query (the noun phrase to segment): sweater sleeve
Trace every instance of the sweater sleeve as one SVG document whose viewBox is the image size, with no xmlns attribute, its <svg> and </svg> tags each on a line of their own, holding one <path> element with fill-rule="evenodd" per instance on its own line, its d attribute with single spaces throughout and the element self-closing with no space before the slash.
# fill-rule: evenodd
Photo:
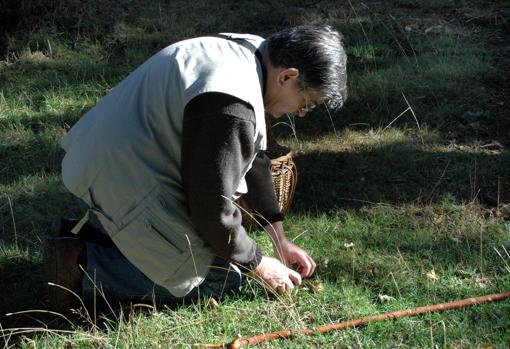
<svg viewBox="0 0 510 349">
<path fill-rule="evenodd" d="M 239 210 L 231 200 L 241 180 L 242 169 L 250 162 L 254 154 L 253 142 L 255 129 L 255 118 L 253 110 L 248 104 L 232 96 L 218 93 L 206 93 L 196 97 L 188 103 L 184 111 L 181 163 L 181 169 L 184 188 L 187 194 L 191 219 L 197 230 L 218 256 L 238 264 L 247 269 L 254 269 L 260 262 L 262 255 L 260 250 L 241 225 L 242 218 Z"/>
</svg>

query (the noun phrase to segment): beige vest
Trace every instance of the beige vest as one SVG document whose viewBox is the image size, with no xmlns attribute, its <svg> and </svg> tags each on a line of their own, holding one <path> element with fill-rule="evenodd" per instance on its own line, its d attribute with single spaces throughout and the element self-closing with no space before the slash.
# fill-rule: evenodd
<svg viewBox="0 0 510 349">
<path fill-rule="evenodd" d="M 62 140 L 61 144 L 66 152 L 62 165 L 63 182 L 72 193 L 86 202 L 90 208 L 82 221 L 89 219 L 99 223 L 129 260 L 154 282 L 166 288 L 176 296 L 183 296 L 203 281 L 214 254 L 191 225 L 180 171 L 183 110 L 187 103 L 197 95 L 207 92 L 220 92 L 232 95 L 245 101 L 253 107 L 256 116 L 255 151 L 265 149 L 266 143 L 263 98 L 261 90 L 262 78 L 261 68 L 252 51 L 236 42 L 214 37 L 205 37 L 182 41 L 167 47 L 149 59 L 106 95 L 99 103 L 80 119 Z M 250 41 L 258 48 L 263 39 L 255 36 L 231 34 Z M 244 178 L 237 190 L 238 195 L 247 191 Z M 243 179 L 251 164 L 242 170 Z"/>
</svg>

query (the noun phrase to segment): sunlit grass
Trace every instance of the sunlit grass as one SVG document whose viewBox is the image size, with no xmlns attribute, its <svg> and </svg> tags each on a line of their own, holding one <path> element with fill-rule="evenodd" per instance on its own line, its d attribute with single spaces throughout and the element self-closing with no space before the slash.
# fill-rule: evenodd
<svg viewBox="0 0 510 349">
<path fill-rule="evenodd" d="M 264 332 L 318 326 L 377 313 L 426 305 L 510 289 L 509 257 L 504 251 L 510 251 L 509 154 L 503 145 L 491 141 L 500 140 L 502 120 L 493 117 L 500 107 L 489 104 L 493 80 L 503 73 L 495 65 L 494 56 L 475 35 L 471 22 L 446 23 L 440 18 L 443 8 L 455 3 L 435 1 L 419 5 L 403 0 L 392 8 L 382 3 L 366 4 L 292 2 L 276 5 L 248 2 L 217 2 L 215 9 L 201 3 L 175 2 L 161 4 L 136 1 L 116 21 L 113 14 L 91 16 L 90 8 L 82 9 L 69 2 L 69 18 L 60 17 L 26 33 L 9 33 L 6 54 L 0 65 L 0 280 L 0 334 L 6 347 L 73 348 L 191 347 L 195 343 L 229 343 L 238 333 L 247 337 Z M 318 263 L 317 273 L 288 296 L 271 296 L 254 280 L 249 279 L 241 294 L 223 300 L 218 308 L 210 309 L 206 302 L 174 308 L 135 305 L 105 318 L 83 317 L 71 324 L 40 313 L 3 316 L 18 311 L 47 309 L 41 262 L 41 240 L 53 234 L 60 217 L 78 215 L 77 203 L 64 188 L 59 175 L 62 152 L 57 142 L 78 119 L 126 75 L 156 51 L 178 39 L 220 31 L 247 31 L 263 35 L 299 21 L 329 22 L 345 34 L 349 57 L 350 99 L 341 111 L 329 111 L 322 107 L 303 119 L 285 119 L 273 129 L 281 143 L 292 147 L 299 172 L 298 189 L 285 225 L 290 239 L 305 247 Z M 460 310 L 395 320 L 346 331 L 305 336 L 260 346 L 268 348 L 393 347 L 507 347 L 509 341 L 509 301 Z M 267 255 L 273 253 L 270 239 L 259 230 L 251 233 Z M 473 5 L 490 24 L 496 12 Z M 103 7 L 119 11 L 117 3 L 104 2 Z M 467 14 L 474 10 L 464 6 L 455 10 Z M 60 26 L 73 22 L 68 32 Z M 433 15 L 421 11 L 441 11 Z"/>
</svg>

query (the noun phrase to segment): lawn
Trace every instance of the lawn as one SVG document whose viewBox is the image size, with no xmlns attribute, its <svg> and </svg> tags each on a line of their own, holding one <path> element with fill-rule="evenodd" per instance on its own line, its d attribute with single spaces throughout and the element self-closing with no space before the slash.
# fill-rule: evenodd
<svg viewBox="0 0 510 349">
<path fill-rule="evenodd" d="M 510 290 L 510 142 L 509 33 L 510 4 L 500 1 L 344 1 L 193 1 L 93 0 L 84 6 L 80 0 L 0 2 L 5 10 L 0 16 L 0 207 L 0 342 L 6 348 L 133 348 L 190 348 L 197 343 L 229 343 L 238 333 L 245 337 L 271 331 L 315 327 L 388 311 L 404 309 Z M 42 266 L 41 244 L 45 237 L 53 235 L 60 216 L 77 216 L 78 206 L 62 184 L 59 171 L 63 153 L 57 141 L 92 106 L 131 71 L 164 46 L 181 39 L 216 32 L 245 32 L 266 36 L 283 27 L 309 23 L 328 23 L 343 33 L 348 53 L 349 99 L 340 111 L 320 107 L 304 119 L 284 118 L 272 127 L 279 142 L 292 148 L 300 175 L 295 198 L 284 225 L 290 238 L 307 249 L 318 263 L 316 274 L 288 296 L 271 296 L 254 280 L 249 280 L 239 295 L 228 297 L 212 308 L 206 301 L 177 308 L 135 304 L 118 312 L 84 313 L 70 321 L 46 312 L 48 306 Z M 364 327 L 276 341 L 259 346 L 265 348 L 507 348 L 510 344 L 510 300 L 468 308 L 374 323 Z M 269 238 L 255 228 L 251 233 L 267 254 L 272 254 Z"/>
</svg>

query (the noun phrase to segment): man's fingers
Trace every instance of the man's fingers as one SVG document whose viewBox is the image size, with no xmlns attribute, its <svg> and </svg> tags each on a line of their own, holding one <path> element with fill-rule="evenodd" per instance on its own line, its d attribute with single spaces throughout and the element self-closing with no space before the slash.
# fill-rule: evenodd
<svg viewBox="0 0 510 349">
<path fill-rule="evenodd" d="M 307 277 L 311 276 L 314 272 L 316 267 L 316 263 L 314 261 L 308 254 L 304 253 L 304 254 L 299 256 L 299 260 L 297 260 L 298 266 L 297 270 L 301 276 L 302 277 Z"/>
<path fill-rule="evenodd" d="M 302 280 L 301 275 L 297 272 L 291 269 L 289 269 L 289 278 L 293 283 L 293 284 L 297 285 L 301 285 Z"/>
<path fill-rule="evenodd" d="M 308 277 L 312 272 L 313 266 L 308 255 L 305 255 L 300 262 L 300 265 L 299 272 L 302 277 Z"/>
<path fill-rule="evenodd" d="M 314 260 L 309 256 L 307 255 L 308 258 L 311 264 L 311 268 L 310 273 L 306 276 L 311 276 L 314 272 L 316 268 L 316 264 Z"/>
<path fill-rule="evenodd" d="M 302 281 L 301 275 L 297 272 L 285 266 L 279 261 L 277 259 L 265 257 L 263 256 L 261 261 L 255 270 L 255 272 L 266 284 L 277 292 L 280 293 L 290 292 L 294 287 L 294 285 L 301 285 Z M 311 263 L 309 261 L 310 266 L 311 268 Z"/>
<path fill-rule="evenodd" d="M 288 292 L 289 292 L 294 288 L 294 284 L 289 280 L 285 281 L 287 282 L 280 282 L 275 288 L 275 290 L 278 292 L 276 293 L 282 294 Z"/>
</svg>

